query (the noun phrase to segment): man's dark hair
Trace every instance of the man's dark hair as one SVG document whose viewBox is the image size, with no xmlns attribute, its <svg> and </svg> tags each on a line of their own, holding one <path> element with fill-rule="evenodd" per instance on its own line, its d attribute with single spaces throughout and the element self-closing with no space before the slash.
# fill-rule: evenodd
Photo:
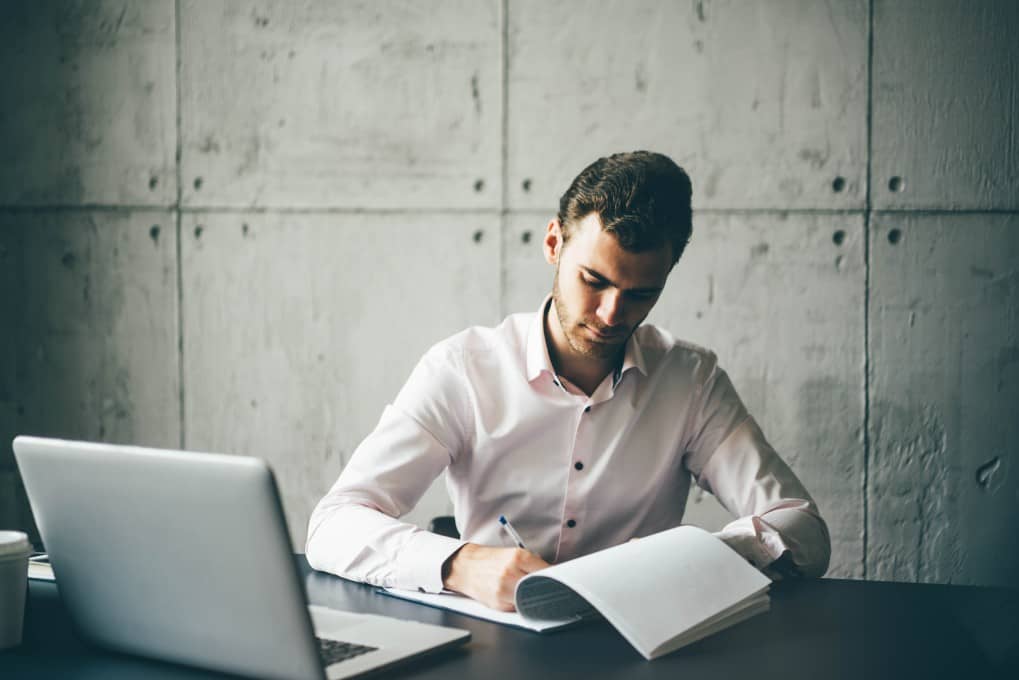
<svg viewBox="0 0 1019 680">
<path fill-rule="evenodd" d="M 591 212 L 598 213 L 605 231 L 611 232 L 626 251 L 639 252 L 658 248 L 667 243 L 671 245 L 673 264 L 677 263 L 692 234 L 691 183 L 685 171 L 665 155 L 646 151 L 636 151 L 600 158 L 581 172 L 560 199 L 558 218 L 562 226 L 564 241 L 569 239 L 571 229 Z"/>
</svg>

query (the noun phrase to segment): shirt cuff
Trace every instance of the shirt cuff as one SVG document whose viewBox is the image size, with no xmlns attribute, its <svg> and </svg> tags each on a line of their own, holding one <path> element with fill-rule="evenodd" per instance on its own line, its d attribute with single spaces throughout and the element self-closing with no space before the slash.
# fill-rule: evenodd
<svg viewBox="0 0 1019 680">
<path fill-rule="evenodd" d="M 755 515 L 740 518 L 730 523 L 714 534 L 758 569 L 763 569 L 783 555 L 788 549 L 778 532 L 760 517 Z"/>
<path fill-rule="evenodd" d="M 421 530 L 414 533 L 402 551 L 404 558 L 401 562 L 397 582 L 411 584 L 421 592 L 438 593 L 443 592 L 442 567 L 446 560 L 467 542 Z M 412 556 L 408 560 L 406 556 Z"/>
</svg>

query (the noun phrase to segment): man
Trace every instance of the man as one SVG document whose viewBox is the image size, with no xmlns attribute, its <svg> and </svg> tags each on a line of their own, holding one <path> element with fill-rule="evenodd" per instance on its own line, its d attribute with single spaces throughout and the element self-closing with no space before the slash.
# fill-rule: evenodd
<svg viewBox="0 0 1019 680">
<path fill-rule="evenodd" d="M 558 216 L 550 221 L 542 244 L 547 261 L 554 266 L 553 291 L 535 314 L 513 314 L 495 328 L 470 328 L 432 347 L 311 516 L 306 553 L 312 567 L 373 584 L 437 592 L 448 587 L 498 609 L 512 611 L 514 586 L 527 572 L 680 525 L 692 477 L 738 518 L 717 535 L 765 573 L 819 576 L 827 569 L 830 552 L 828 529 L 801 483 L 771 448 L 710 351 L 676 340 L 659 328 L 641 324 L 654 305 L 691 235 L 691 184 L 685 172 L 663 154 L 636 152 L 603 157 L 584 170 L 561 198 Z M 462 540 L 439 536 L 399 521 L 444 470 Z M 510 547 L 497 519 L 502 514 L 512 521 L 528 549 Z"/>
</svg>

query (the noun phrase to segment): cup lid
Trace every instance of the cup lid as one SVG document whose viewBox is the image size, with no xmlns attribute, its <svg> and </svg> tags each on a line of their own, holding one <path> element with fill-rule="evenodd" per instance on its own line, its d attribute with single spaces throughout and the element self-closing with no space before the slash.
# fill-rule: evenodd
<svg viewBox="0 0 1019 680">
<path fill-rule="evenodd" d="M 0 531 L 0 559 L 7 557 L 18 556 L 25 554 L 30 553 L 32 548 L 26 533 L 19 531 Z"/>
</svg>

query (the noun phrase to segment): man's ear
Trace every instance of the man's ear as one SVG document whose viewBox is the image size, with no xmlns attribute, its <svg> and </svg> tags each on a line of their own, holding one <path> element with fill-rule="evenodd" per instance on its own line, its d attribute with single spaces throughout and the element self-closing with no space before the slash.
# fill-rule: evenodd
<svg viewBox="0 0 1019 680">
<path fill-rule="evenodd" d="M 562 226 L 557 218 L 553 218 L 548 224 L 546 234 L 543 243 L 543 249 L 546 260 L 549 264 L 556 264 L 561 253 L 564 242 Z"/>
</svg>

